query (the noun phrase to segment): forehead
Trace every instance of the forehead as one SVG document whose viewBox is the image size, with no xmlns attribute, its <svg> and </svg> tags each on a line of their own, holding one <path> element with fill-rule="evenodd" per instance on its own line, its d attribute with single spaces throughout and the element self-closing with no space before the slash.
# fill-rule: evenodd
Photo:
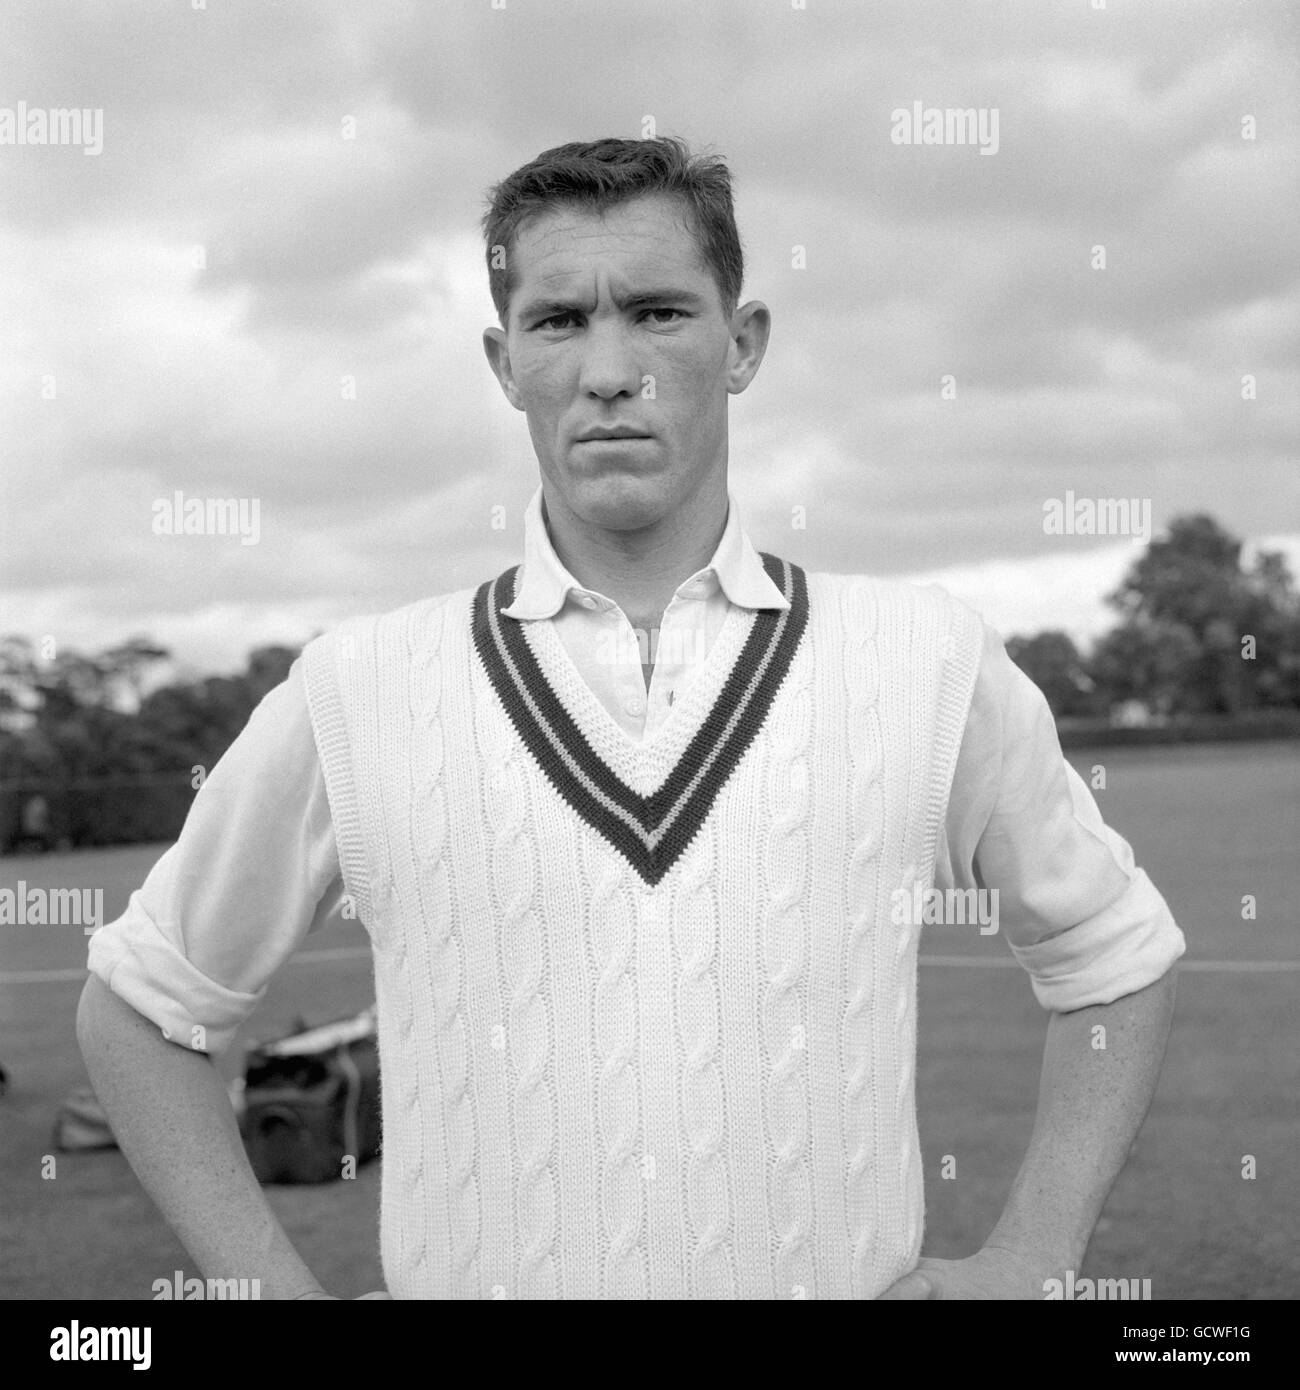
<svg viewBox="0 0 1300 1390">
<path fill-rule="evenodd" d="M 599 210 L 564 204 L 531 218 L 516 233 L 512 267 L 513 289 L 525 291 L 557 290 L 566 283 L 590 280 L 593 274 L 606 273 L 629 284 L 670 274 L 693 289 L 712 282 L 682 199 L 653 194 Z"/>
</svg>

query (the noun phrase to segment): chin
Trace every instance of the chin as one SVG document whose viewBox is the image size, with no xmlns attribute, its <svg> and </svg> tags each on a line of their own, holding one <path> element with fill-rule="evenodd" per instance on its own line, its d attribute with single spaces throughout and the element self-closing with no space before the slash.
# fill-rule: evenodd
<svg viewBox="0 0 1300 1390">
<path fill-rule="evenodd" d="M 660 472 L 637 472 L 627 469 L 609 469 L 593 475 L 570 475 L 567 499 L 572 510 L 589 524 L 609 530 L 634 530 L 655 524 L 674 509 L 677 499 L 668 478 Z"/>
</svg>

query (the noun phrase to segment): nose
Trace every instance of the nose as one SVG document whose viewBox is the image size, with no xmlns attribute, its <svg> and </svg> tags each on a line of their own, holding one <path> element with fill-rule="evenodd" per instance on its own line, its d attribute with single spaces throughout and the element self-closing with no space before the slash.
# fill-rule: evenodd
<svg viewBox="0 0 1300 1390">
<path fill-rule="evenodd" d="M 632 337 L 623 323 L 614 320 L 593 321 L 586 335 L 580 373 L 580 388 L 585 395 L 605 399 L 615 399 L 621 396 L 634 396 L 641 390 L 641 379 Z"/>
</svg>

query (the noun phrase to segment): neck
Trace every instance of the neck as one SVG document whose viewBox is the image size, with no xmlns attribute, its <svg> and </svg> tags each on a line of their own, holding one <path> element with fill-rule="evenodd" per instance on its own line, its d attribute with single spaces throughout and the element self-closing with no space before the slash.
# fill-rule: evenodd
<svg viewBox="0 0 1300 1390">
<path fill-rule="evenodd" d="M 674 511 L 648 526 L 632 530 L 611 530 L 589 524 L 569 510 L 562 499 L 544 487 L 543 506 L 548 535 L 559 559 L 579 583 L 616 601 L 634 628 L 656 629 L 678 585 L 710 562 L 725 529 L 728 504 L 725 471 L 707 477 Z"/>
</svg>

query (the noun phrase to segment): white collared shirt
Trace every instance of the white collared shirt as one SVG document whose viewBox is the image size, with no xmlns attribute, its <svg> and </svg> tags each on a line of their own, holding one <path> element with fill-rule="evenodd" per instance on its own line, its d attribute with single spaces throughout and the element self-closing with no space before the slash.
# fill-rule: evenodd
<svg viewBox="0 0 1300 1390">
<path fill-rule="evenodd" d="M 539 486 L 525 511 L 523 560 L 513 603 L 503 610 L 505 616 L 526 622 L 549 620 L 576 667 L 619 727 L 634 741 L 656 736 L 677 695 L 708 653 L 732 606 L 788 609 L 789 604 L 768 575 L 742 524 L 738 504 L 729 492 L 727 522 L 711 561 L 678 585 L 656 632 L 637 634 L 623 610 L 608 596 L 579 584 L 556 555 L 544 517 L 543 492 Z M 648 691 L 641 666 L 652 658 L 654 667 Z"/>
</svg>

